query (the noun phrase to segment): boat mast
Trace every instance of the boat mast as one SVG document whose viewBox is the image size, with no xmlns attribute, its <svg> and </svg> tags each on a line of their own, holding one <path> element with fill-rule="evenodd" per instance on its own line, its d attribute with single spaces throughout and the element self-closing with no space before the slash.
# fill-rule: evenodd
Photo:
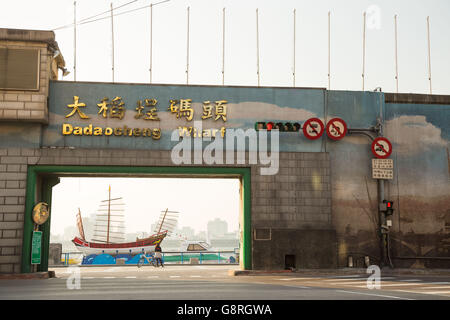
<svg viewBox="0 0 450 320">
<path fill-rule="evenodd" d="M 158 233 L 159 234 L 161 230 L 163 224 L 167 213 L 168 211 L 168 207 L 165 212 L 161 223 L 159 228 Z"/>
</svg>

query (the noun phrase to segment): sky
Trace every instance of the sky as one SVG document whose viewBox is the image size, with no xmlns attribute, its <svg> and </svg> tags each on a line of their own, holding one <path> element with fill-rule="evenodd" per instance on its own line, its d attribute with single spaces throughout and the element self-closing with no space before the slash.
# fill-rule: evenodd
<svg viewBox="0 0 450 320">
<path fill-rule="evenodd" d="M 188 226 L 198 231 L 206 231 L 208 221 L 218 218 L 228 223 L 228 233 L 239 229 L 238 221 L 240 205 L 239 198 L 239 179 L 211 179 L 173 178 L 74 178 L 61 178 L 61 182 L 53 188 L 51 214 L 51 233 L 63 235 L 65 227 L 76 226 L 76 216 L 79 207 L 83 218 L 96 213 L 102 200 L 108 199 L 108 188 L 111 184 L 111 198 L 123 197 L 126 233 L 141 232 L 152 233 L 151 225 L 158 221 L 161 211 L 166 210 L 179 212 L 178 227 Z"/>
<path fill-rule="evenodd" d="M 256 22 L 256 8 L 259 12 L 260 86 L 293 86 L 293 10 L 296 9 L 296 52 L 295 59 L 296 87 L 327 87 L 328 59 L 328 12 L 331 12 L 331 90 L 362 90 L 362 57 L 363 11 L 367 12 L 365 68 L 365 90 L 373 90 L 380 86 L 384 92 L 395 92 L 394 33 L 394 15 L 398 14 L 398 60 L 400 92 L 429 93 L 426 16 L 430 16 L 432 86 L 434 94 L 450 94 L 449 78 L 450 74 L 450 40 L 448 42 L 450 2 L 446 0 L 423 1 L 419 0 L 340 0 L 297 1 L 177 0 L 171 0 L 153 7 L 152 58 L 153 64 L 152 83 L 186 84 L 187 38 L 187 7 L 190 7 L 189 44 L 189 84 L 222 85 L 222 10 L 226 7 L 225 34 L 225 85 L 257 85 Z M 67 67 L 71 73 L 64 80 L 73 80 L 74 34 L 72 25 L 74 12 L 73 0 L 17 0 L 0 2 L 0 27 L 51 30 L 69 24 L 69 27 L 55 31 L 56 39 L 65 58 Z M 114 17 L 114 40 L 115 82 L 127 82 L 142 83 L 149 82 L 150 24 L 150 8 Z M 111 22 L 110 18 L 77 26 L 77 81 L 112 81 Z M 111 1 L 99 0 L 77 0 L 77 21 L 109 10 Z M 151 0 L 139 0 L 114 11 L 118 13 L 149 5 Z M 113 6 L 117 7 L 134 0 L 113 0 Z"/>
</svg>

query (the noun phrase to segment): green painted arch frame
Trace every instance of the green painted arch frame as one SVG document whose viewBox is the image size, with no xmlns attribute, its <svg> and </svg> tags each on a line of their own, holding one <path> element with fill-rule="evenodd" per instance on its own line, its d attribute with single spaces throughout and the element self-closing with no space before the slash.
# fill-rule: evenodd
<svg viewBox="0 0 450 320">
<path fill-rule="evenodd" d="M 34 224 L 32 220 L 32 212 L 34 205 L 38 202 L 43 201 L 49 203 L 51 211 L 51 191 L 53 186 L 59 183 L 59 177 L 99 175 L 101 176 L 158 177 L 233 178 L 240 178 L 242 189 L 242 229 L 243 233 L 242 240 L 242 265 L 245 270 L 250 270 L 252 266 L 251 237 L 251 170 L 247 167 L 181 167 L 159 166 L 152 167 L 136 166 L 131 167 L 123 166 L 72 166 L 50 165 L 34 165 L 28 167 L 26 193 L 24 223 L 21 268 L 22 273 L 32 273 L 31 256 L 31 243 Z M 41 263 L 38 267 L 38 271 L 48 271 L 48 261 L 51 215 L 51 212 L 48 221 L 41 226 L 41 231 L 43 231 L 43 241 Z M 40 189 L 40 195 L 36 194 Z"/>
</svg>

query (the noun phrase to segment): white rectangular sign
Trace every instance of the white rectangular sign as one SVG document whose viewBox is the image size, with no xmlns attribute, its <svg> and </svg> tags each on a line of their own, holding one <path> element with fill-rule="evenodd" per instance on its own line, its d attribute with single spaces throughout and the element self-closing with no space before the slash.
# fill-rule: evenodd
<svg viewBox="0 0 450 320">
<path fill-rule="evenodd" d="M 393 169 L 393 159 L 372 159 L 372 168 L 375 169 Z"/>
<path fill-rule="evenodd" d="M 393 179 L 393 170 L 391 169 L 381 169 L 373 168 L 372 171 L 372 177 L 375 179 Z"/>
</svg>

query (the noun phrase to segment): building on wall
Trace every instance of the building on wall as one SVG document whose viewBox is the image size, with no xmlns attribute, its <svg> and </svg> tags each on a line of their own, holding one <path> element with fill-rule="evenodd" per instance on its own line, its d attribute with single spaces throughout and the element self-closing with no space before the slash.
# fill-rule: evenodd
<svg viewBox="0 0 450 320">
<path fill-rule="evenodd" d="M 0 272 L 30 272 L 47 270 L 51 218 L 42 226 L 42 263 L 36 267 L 30 265 L 31 237 L 34 228 L 31 213 L 34 205 L 42 201 L 51 204 L 51 190 L 61 176 L 148 176 L 233 177 L 241 180 L 240 239 L 240 264 L 243 269 L 324 268 L 345 268 L 351 259 L 353 266 L 363 266 L 369 260 L 374 264 L 390 263 L 395 267 L 444 268 L 450 266 L 450 162 L 449 158 L 450 124 L 450 96 L 344 91 L 332 91 L 321 88 L 290 88 L 222 86 L 155 85 L 57 81 L 57 68 L 65 68 L 52 32 L 0 29 L 0 52 L 16 49 L 34 50 L 39 62 L 28 66 L 39 68 L 22 87 L 3 85 L 0 94 Z M 386 147 L 373 145 L 374 138 L 380 135 L 390 140 L 391 177 L 374 178 L 372 166 L 373 150 Z M 382 200 L 394 200 L 394 214 L 381 224 L 389 222 L 389 251 L 382 244 L 380 222 Z M 302 128 L 294 132 L 253 130 L 258 122 L 299 123 Z M 346 130 L 335 122 L 336 117 L 345 120 Z M 336 132 L 339 137 L 327 135 L 327 129 Z M 28 74 L 19 68 L 18 74 Z M 221 144 L 224 139 L 231 145 Z M 211 149 L 224 151 L 211 153 Z M 198 152 L 181 152 L 192 149 Z"/>
</svg>

